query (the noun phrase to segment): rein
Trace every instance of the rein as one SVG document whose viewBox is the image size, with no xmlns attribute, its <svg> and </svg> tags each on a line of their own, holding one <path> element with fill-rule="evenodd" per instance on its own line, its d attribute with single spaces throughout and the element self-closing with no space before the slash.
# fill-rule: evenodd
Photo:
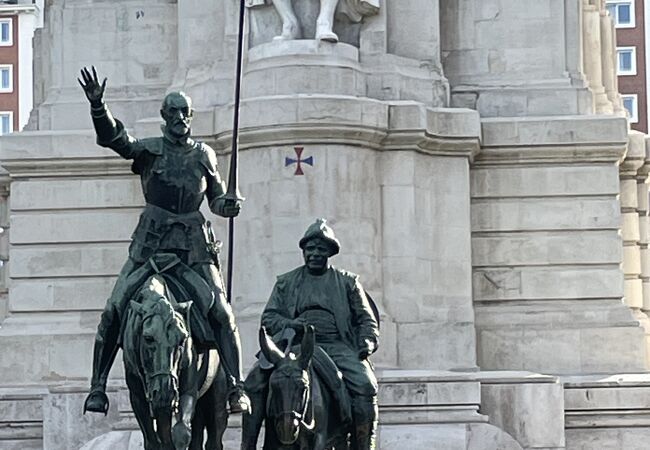
<svg viewBox="0 0 650 450">
<path fill-rule="evenodd" d="M 138 338 L 139 358 L 139 374 L 144 390 L 144 394 L 150 409 L 150 414 L 153 419 L 154 413 L 152 407 L 151 400 L 147 386 L 157 378 L 167 376 L 171 376 L 174 393 L 174 402 L 172 405 L 172 413 L 178 413 L 179 400 L 180 394 L 178 373 L 180 369 L 179 367 L 180 357 L 175 359 L 170 372 L 160 370 L 152 374 L 146 373 L 144 366 L 143 347 L 141 339 L 141 333 L 135 333 Z M 157 312 L 153 311 L 140 317 L 138 327 L 141 331 L 143 325 L 146 320 L 159 315 Z M 164 322 L 165 329 L 174 319 L 174 312 Z M 180 352 L 185 345 L 185 342 L 181 347 L 177 348 L 175 352 Z M 187 313 L 188 325 L 189 323 L 189 308 Z M 189 325 L 188 330 L 189 333 Z"/>
<path fill-rule="evenodd" d="M 301 426 L 308 431 L 313 431 L 315 427 L 315 421 L 313 411 L 313 399 L 311 399 L 311 379 L 310 384 L 306 390 L 303 399 L 304 406 L 302 414 L 299 416 L 300 420 Z M 304 420 L 308 413 L 311 417 L 311 421 L 308 425 Z"/>
<path fill-rule="evenodd" d="M 281 411 L 279 415 L 280 417 L 291 416 L 296 417 L 300 422 L 300 426 L 307 431 L 312 432 L 315 427 L 315 421 L 313 411 L 313 399 L 311 399 L 311 385 L 312 385 L 310 376 L 310 381 L 307 388 L 304 393 L 301 404 L 302 413 L 297 413 L 292 410 L 290 411 Z M 305 422 L 305 418 L 310 416 L 310 423 Z"/>
</svg>

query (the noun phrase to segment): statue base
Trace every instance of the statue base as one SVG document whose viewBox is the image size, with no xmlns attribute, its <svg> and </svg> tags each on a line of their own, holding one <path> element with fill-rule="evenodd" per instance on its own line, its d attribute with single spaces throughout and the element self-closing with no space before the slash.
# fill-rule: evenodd
<svg viewBox="0 0 650 450">
<path fill-rule="evenodd" d="M 263 97 L 270 95 L 289 95 L 297 93 L 308 94 L 366 96 L 366 74 L 360 69 L 358 49 L 348 44 L 340 43 L 335 44 L 316 40 L 276 40 L 253 48 L 249 51 L 248 62 L 245 68 L 243 91 L 243 98 Z"/>
</svg>

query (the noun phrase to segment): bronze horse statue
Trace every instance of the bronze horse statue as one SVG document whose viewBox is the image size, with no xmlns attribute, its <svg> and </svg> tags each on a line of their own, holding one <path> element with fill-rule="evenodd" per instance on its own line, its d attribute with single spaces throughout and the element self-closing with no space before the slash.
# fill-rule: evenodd
<svg viewBox="0 0 650 450">
<path fill-rule="evenodd" d="M 175 304 L 164 277 L 157 274 L 148 279 L 127 309 L 122 335 L 123 359 L 132 408 L 144 437 L 144 450 L 223 450 L 222 439 L 228 419 L 226 404 L 227 398 L 225 372 L 220 368 L 217 350 L 197 351 L 192 340 L 189 317 L 191 302 Z M 207 429 L 207 441 L 203 447 L 204 433 Z"/>
<path fill-rule="evenodd" d="M 265 418 L 265 450 L 349 450 L 350 426 L 343 424 L 337 408 L 333 406 L 334 398 L 312 369 L 311 363 L 315 348 L 315 332 L 313 326 L 307 326 L 304 331 L 299 354 L 294 354 L 289 347 L 285 352 L 280 350 L 262 327 L 259 334 L 260 347 L 263 355 L 274 367 L 269 379 L 269 386 Z"/>
</svg>

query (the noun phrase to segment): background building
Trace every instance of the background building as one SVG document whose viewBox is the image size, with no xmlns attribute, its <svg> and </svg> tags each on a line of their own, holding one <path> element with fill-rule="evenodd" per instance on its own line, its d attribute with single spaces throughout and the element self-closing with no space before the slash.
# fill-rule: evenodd
<svg viewBox="0 0 650 450">
<path fill-rule="evenodd" d="M 0 1 L 0 135 L 20 130 L 27 124 L 33 105 L 33 91 L 34 87 L 33 78 L 33 39 L 35 30 L 42 26 L 42 18 L 40 12 L 42 8 L 43 0 L 35 1 L 30 0 L 18 1 Z"/>
<path fill-rule="evenodd" d="M 646 28 L 646 23 L 650 23 L 650 3 L 646 0 L 606 0 L 606 7 L 615 24 L 616 30 L 617 64 L 618 84 L 624 106 L 628 110 L 631 128 L 646 133 L 648 132 L 648 98 L 650 82 L 647 69 L 650 55 L 647 49 L 650 43 L 650 30 Z"/>
</svg>

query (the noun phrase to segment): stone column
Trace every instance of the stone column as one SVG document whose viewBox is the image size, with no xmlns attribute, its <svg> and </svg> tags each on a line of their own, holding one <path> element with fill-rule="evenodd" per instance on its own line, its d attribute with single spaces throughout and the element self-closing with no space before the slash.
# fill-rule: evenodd
<svg viewBox="0 0 650 450">
<path fill-rule="evenodd" d="M 625 279 L 624 295 L 626 304 L 636 312 L 640 312 L 643 307 L 643 289 L 641 275 L 641 264 L 639 216 L 638 211 L 639 205 L 637 189 L 637 177 L 639 169 L 643 166 L 645 158 L 645 136 L 641 133 L 631 131 L 628 146 L 628 152 L 620 167 L 620 198 L 622 217 L 623 263 L 623 268 Z"/>
<path fill-rule="evenodd" d="M 639 169 L 637 177 L 637 189 L 638 205 L 637 210 L 639 217 L 639 223 L 640 237 L 639 241 L 641 264 L 641 277 L 643 288 L 643 305 L 642 309 L 647 315 L 650 311 L 650 252 L 649 248 L 650 240 L 650 204 L 649 191 L 650 157 L 650 137 L 645 137 L 645 150 L 646 158 L 642 167 Z"/>
<path fill-rule="evenodd" d="M 594 96 L 595 112 L 605 114 L 613 112 L 606 93 L 603 83 L 603 70 L 601 28 L 601 11 L 598 5 L 593 4 L 588 0 L 584 0 L 583 5 L 583 38 L 585 65 L 585 71 L 589 82 L 589 86 Z"/>
<path fill-rule="evenodd" d="M 9 255 L 9 229 L 10 225 L 9 212 L 9 203 L 10 181 L 8 174 L 0 174 L 0 321 L 2 321 L 6 315 L 8 308 L 8 279 L 7 275 Z"/>
<path fill-rule="evenodd" d="M 649 222 L 648 212 L 649 208 L 648 195 L 648 168 L 645 164 L 639 171 L 637 179 L 637 194 L 638 202 L 637 211 L 639 218 L 639 242 L 641 266 L 641 277 L 643 288 L 643 304 L 642 308 L 644 312 L 650 311 L 650 263 L 648 249 L 649 237 L 649 232 L 648 228 Z"/>
<path fill-rule="evenodd" d="M 614 24 L 612 19 L 607 13 L 605 9 L 600 12 L 601 22 L 601 44 L 602 74 L 603 82 L 607 97 L 611 103 L 615 113 L 624 113 L 621 103 L 620 95 L 618 92 L 618 88 L 616 68 L 616 50 Z"/>
<path fill-rule="evenodd" d="M 641 270 L 640 277 L 642 285 L 642 304 L 641 311 L 636 315 L 645 330 L 646 335 L 646 352 L 647 358 L 650 362 L 650 320 L 648 316 L 650 313 L 650 252 L 649 248 L 650 240 L 650 208 L 648 179 L 650 172 L 650 139 L 646 136 L 644 140 L 645 159 L 643 164 L 637 172 L 637 210 L 639 225 L 639 246 L 640 266 Z"/>
</svg>

